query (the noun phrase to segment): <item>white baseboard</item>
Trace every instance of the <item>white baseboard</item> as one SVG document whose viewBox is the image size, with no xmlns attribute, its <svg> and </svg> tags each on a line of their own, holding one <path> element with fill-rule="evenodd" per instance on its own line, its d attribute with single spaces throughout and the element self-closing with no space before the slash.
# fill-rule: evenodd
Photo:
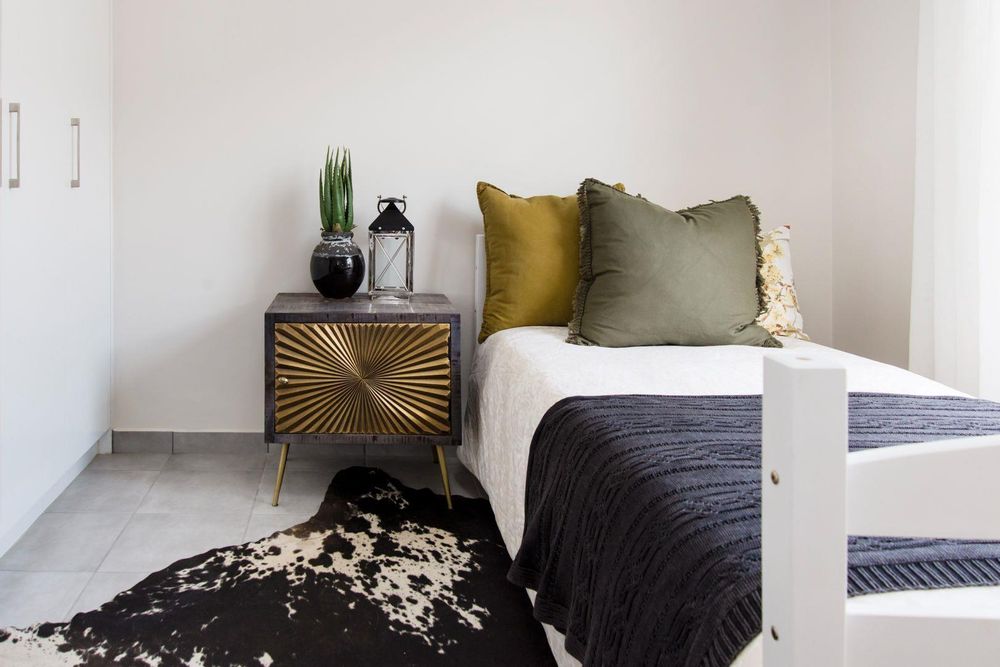
<svg viewBox="0 0 1000 667">
<path fill-rule="evenodd" d="M 83 454 L 59 479 L 6 533 L 0 537 L 0 556 L 6 553 L 23 535 L 46 509 L 87 466 L 98 453 L 106 440 L 108 449 L 110 453 L 110 431 L 108 431 Z"/>
</svg>

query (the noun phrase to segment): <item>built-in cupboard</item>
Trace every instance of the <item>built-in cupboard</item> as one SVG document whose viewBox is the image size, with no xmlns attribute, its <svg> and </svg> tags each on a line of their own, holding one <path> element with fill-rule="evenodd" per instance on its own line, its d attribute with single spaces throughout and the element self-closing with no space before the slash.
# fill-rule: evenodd
<svg viewBox="0 0 1000 667">
<path fill-rule="evenodd" d="M 0 247 L 0 554 L 10 545 L 87 462 L 110 425 L 111 342 L 111 0 L 0 0 Z"/>
</svg>

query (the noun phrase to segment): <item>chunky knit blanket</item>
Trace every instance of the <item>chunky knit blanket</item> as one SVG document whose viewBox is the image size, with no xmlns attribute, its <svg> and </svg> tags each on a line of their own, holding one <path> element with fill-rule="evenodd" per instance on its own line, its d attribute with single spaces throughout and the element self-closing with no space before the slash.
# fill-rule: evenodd
<svg viewBox="0 0 1000 667">
<path fill-rule="evenodd" d="M 567 398 L 546 413 L 534 436 L 528 467 L 524 540 L 508 576 L 515 583 L 536 590 L 535 617 L 565 633 L 567 650 L 586 665 L 728 665 L 761 630 L 760 536 L 760 396 L 700 396 L 678 397 L 636 395 Z M 1000 543 L 850 537 L 848 595 L 901 590 L 1000 584 Z M 852 394 L 849 400 L 850 450 L 953 437 L 1000 433 L 1000 404 L 966 398 Z"/>
</svg>

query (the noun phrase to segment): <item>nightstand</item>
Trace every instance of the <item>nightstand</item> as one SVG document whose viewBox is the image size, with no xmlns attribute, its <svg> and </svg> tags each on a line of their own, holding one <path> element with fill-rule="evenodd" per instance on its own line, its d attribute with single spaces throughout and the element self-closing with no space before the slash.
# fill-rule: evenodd
<svg viewBox="0 0 1000 667">
<path fill-rule="evenodd" d="M 452 504 L 444 447 L 461 445 L 460 314 L 442 294 L 413 294 L 409 301 L 371 300 L 367 294 L 336 300 L 309 293 L 279 293 L 265 313 L 265 439 L 282 445 L 272 504 L 277 506 L 290 445 L 356 444 L 431 445 L 435 452 L 449 509 Z"/>
</svg>

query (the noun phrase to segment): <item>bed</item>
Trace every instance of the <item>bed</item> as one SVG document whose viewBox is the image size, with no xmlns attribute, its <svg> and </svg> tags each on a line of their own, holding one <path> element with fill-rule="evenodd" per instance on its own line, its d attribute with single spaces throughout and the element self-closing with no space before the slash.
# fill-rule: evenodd
<svg viewBox="0 0 1000 667">
<path fill-rule="evenodd" d="M 762 394 L 762 357 L 775 352 L 748 346 L 683 347 L 677 346 L 619 348 L 584 347 L 565 344 L 565 327 L 521 327 L 494 334 L 476 349 L 470 373 L 468 399 L 464 425 L 464 444 L 459 453 L 461 461 L 479 480 L 490 499 L 502 537 L 512 557 L 518 552 L 524 531 L 526 474 L 532 437 L 547 410 L 566 397 L 629 394 L 685 396 Z M 846 369 L 848 391 L 931 396 L 963 396 L 959 391 L 901 369 L 802 340 L 782 339 L 785 350 Z M 860 610 L 877 599 L 908 607 L 932 604 L 957 609 L 990 609 L 995 616 L 1000 607 L 1000 586 L 922 591 L 905 591 L 852 598 L 848 604 Z M 546 625 L 548 641 L 560 666 L 580 663 L 566 652 L 563 635 Z M 762 643 L 759 636 L 731 664 L 741 667 L 763 665 Z M 477 302 L 481 304 L 482 278 L 477 274 Z"/>
</svg>

